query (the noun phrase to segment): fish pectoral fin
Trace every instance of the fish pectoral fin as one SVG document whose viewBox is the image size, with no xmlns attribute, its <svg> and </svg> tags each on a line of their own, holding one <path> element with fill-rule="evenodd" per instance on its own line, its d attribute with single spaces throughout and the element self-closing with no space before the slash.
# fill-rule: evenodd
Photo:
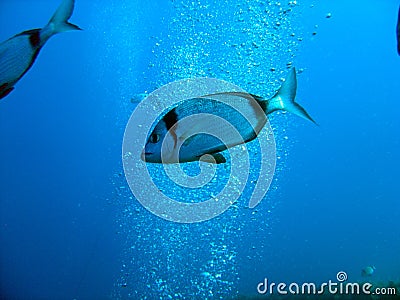
<svg viewBox="0 0 400 300">
<path fill-rule="evenodd" d="M 217 164 L 227 163 L 225 158 L 222 154 L 218 153 L 214 153 L 216 154 L 207 154 L 203 155 L 200 157 L 200 161 L 208 163 Z"/>
</svg>

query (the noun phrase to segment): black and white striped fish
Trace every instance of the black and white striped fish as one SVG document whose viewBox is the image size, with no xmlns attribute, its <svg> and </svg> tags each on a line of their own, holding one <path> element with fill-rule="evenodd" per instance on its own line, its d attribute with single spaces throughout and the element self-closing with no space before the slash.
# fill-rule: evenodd
<svg viewBox="0 0 400 300">
<path fill-rule="evenodd" d="M 51 36 L 58 33 L 73 30 L 79 30 L 81 29 L 77 26 L 68 22 L 68 20 L 72 15 L 74 7 L 74 0 L 63 0 L 51 19 L 45 27 L 40 29 L 27 30 L 14 36 L 0 44 L 0 99 L 5 97 L 14 89 L 14 85 L 22 78 L 27 71 L 31 68 L 41 49 Z"/>
<path fill-rule="evenodd" d="M 227 161 L 220 152 L 237 145 L 249 142 L 256 138 L 266 123 L 268 114 L 278 110 L 290 112 L 315 123 L 308 113 L 295 100 L 297 86 L 296 71 L 292 67 L 284 83 L 274 97 L 267 99 L 249 94 L 237 92 L 228 92 L 209 95 L 184 101 L 175 107 L 169 109 L 156 125 L 149 136 L 141 157 L 145 162 L 167 164 L 188 162 L 201 160 L 212 163 L 223 163 Z"/>
</svg>

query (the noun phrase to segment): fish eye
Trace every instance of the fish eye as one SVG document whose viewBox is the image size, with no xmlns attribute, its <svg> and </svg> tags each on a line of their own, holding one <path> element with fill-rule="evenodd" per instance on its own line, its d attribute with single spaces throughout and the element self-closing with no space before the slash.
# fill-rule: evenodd
<svg viewBox="0 0 400 300">
<path fill-rule="evenodd" d="M 158 143 L 160 139 L 160 135 L 155 133 L 153 133 L 150 137 L 149 139 L 150 143 Z"/>
</svg>

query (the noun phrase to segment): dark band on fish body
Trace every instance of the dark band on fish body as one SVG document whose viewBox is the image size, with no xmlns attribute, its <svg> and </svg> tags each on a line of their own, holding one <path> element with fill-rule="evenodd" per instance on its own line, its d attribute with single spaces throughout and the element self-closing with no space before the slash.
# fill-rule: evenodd
<svg viewBox="0 0 400 300">
<path fill-rule="evenodd" d="M 267 101 L 265 101 L 262 97 L 255 95 L 251 94 L 251 95 L 256 101 L 263 111 L 266 113 L 267 105 Z"/>
<path fill-rule="evenodd" d="M 171 110 L 163 117 L 163 119 L 166 125 L 167 130 L 169 130 L 177 123 L 178 119 L 178 117 L 176 113 L 175 108 Z"/>
<path fill-rule="evenodd" d="M 32 47 L 34 49 L 38 48 L 40 44 L 40 33 L 41 29 L 31 29 L 33 30 L 28 30 L 16 35 L 16 36 L 20 36 L 25 35 L 29 36 L 29 40 Z"/>
<path fill-rule="evenodd" d="M 26 69 L 17 79 L 18 80 L 22 78 L 32 66 L 34 63 L 41 49 L 40 44 L 40 33 L 41 29 L 31 29 L 33 30 L 28 30 L 20 33 L 15 36 L 23 36 L 25 35 L 29 37 L 29 40 L 30 44 L 34 51 L 32 57 L 31 56 L 31 61 L 29 65 Z"/>
<path fill-rule="evenodd" d="M 36 48 L 39 47 L 40 43 L 40 34 L 39 32 L 35 32 L 31 34 L 29 38 L 30 43 L 32 47 L 32 48 Z"/>
</svg>

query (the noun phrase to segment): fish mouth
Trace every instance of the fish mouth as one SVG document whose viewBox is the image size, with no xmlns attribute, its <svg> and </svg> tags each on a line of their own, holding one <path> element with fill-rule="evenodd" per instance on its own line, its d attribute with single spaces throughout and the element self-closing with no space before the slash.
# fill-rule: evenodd
<svg viewBox="0 0 400 300">
<path fill-rule="evenodd" d="M 152 152 L 145 152 L 143 151 L 141 155 L 141 159 L 144 161 L 147 159 L 145 158 L 153 154 Z"/>
</svg>

